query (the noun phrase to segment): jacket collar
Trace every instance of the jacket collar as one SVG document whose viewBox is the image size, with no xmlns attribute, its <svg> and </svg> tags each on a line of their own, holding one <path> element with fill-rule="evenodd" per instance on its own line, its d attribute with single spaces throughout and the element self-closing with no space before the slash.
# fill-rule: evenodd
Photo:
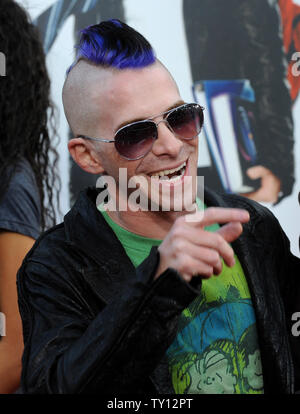
<svg viewBox="0 0 300 414">
<path fill-rule="evenodd" d="M 131 263 L 119 241 L 99 211 L 96 206 L 96 201 L 97 197 L 100 192 L 96 187 L 89 187 L 80 193 L 77 200 L 71 210 L 64 216 L 64 221 L 67 240 L 79 247 L 95 260 L 99 264 L 108 263 L 107 258 L 114 257 L 112 264 L 116 267 L 121 256 L 124 263 L 125 260 L 127 265 Z M 101 245 L 98 244 L 101 239 Z"/>
</svg>

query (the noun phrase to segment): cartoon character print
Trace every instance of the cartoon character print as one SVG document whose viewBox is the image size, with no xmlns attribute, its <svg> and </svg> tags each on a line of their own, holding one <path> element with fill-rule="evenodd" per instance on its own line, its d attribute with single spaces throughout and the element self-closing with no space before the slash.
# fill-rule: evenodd
<svg viewBox="0 0 300 414">
<path fill-rule="evenodd" d="M 239 350 L 241 358 L 243 362 L 243 369 L 242 373 L 243 381 L 243 387 L 247 393 L 255 393 L 263 390 L 263 374 L 262 369 L 260 352 L 257 348 L 257 343 L 253 340 L 256 336 L 256 330 L 255 325 L 251 325 L 244 333 L 240 340 L 239 345 Z"/>
<path fill-rule="evenodd" d="M 224 394 L 245 393 L 263 393 L 263 375 L 257 336 L 255 316 L 248 288 L 239 263 L 232 270 L 225 269 L 221 275 L 211 280 L 207 284 L 203 283 L 201 295 L 183 312 L 179 320 L 177 336 L 167 351 L 172 382 L 175 393 L 183 394 L 194 393 Z"/>
<path fill-rule="evenodd" d="M 214 344 L 214 346 L 207 350 L 201 357 L 196 359 L 194 363 L 190 368 L 188 372 L 190 377 L 190 385 L 186 392 L 186 393 L 223 394 L 235 394 L 235 386 L 237 382 L 237 378 L 234 374 L 233 363 L 232 359 L 223 350 L 221 345 L 219 348 L 218 344 Z M 233 345 L 228 342 L 229 347 Z"/>
<path fill-rule="evenodd" d="M 230 340 L 225 339 L 215 341 L 201 353 L 178 354 L 174 359 L 171 367 L 172 381 L 175 393 L 182 394 L 225 394 L 248 393 L 252 394 L 263 393 L 263 377 L 260 353 L 258 349 L 254 349 L 255 342 L 253 338 L 256 334 L 255 323 L 244 332 L 239 343 L 237 344 Z"/>
</svg>

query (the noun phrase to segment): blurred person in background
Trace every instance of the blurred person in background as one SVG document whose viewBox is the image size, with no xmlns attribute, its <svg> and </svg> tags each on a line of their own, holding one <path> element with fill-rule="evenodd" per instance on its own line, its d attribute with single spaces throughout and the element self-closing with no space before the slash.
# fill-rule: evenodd
<svg viewBox="0 0 300 414">
<path fill-rule="evenodd" d="M 74 16 L 74 40 L 77 45 L 79 39 L 77 34 L 86 26 L 95 24 L 102 20 L 104 21 L 109 19 L 116 18 L 125 21 L 125 13 L 123 0 L 111 0 L 107 1 L 89 0 L 78 0 L 71 2 L 68 0 L 56 0 L 34 20 L 39 30 L 41 41 L 46 55 L 50 52 L 53 45 L 70 16 Z M 70 204 L 74 204 L 81 190 L 87 187 L 96 185 L 96 178 L 92 175 L 85 172 L 75 163 L 72 157 L 70 157 L 69 167 L 70 169 L 70 179 L 69 183 L 70 197 Z M 69 132 L 69 139 L 73 138 L 70 130 Z"/>
<path fill-rule="evenodd" d="M 6 76 L 0 77 L 0 251 L 0 311 L 3 317 L 2 328 L 0 339 L 0 393 L 13 393 L 18 389 L 20 381 L 21 359 L 23 349 L 22 328 L 18 309 L 16 283 L 16 274 L 24 257 L 46 226 L 55 224 L 55 199 L 57 199 L 60 182 L 56 173 L 56 167 L 58 156 L 48 131 L 48 121 L 50 121 L 55 135 L 53 107 L 50 100 L 50 83 L 46 68 L 44 52 L 39 40 L 37 31 L 24 10 L 12 0 L 0 0 L 0 49 L 6 58 Z"/>
<path fill-rule="evenodd" d="M 251 180 L 260 180 L 259 188 L 252 192 L 242 195 L 259 202 L 278 203 L 292 193 L 295 179 L 294 144 L 294 125 L 292 113 L 292 104 L 287 77 L 288 64 L 284 50 L 281 15 L 277 0 L 229 0 L 225 2 L 213 0 L 184 0 L 183 7 L 186 34 L 193 82 L 205 80 L 223 80 L 248 79 L 255 93 L 254 115 L 255 113 L 257 159 L 255 164 L 245 172 Z M 216 190 L 222 190 L 222 185 L 218 176 L 216 167 L 213 163 L 211 166 L 198 168 L 198 175 L 204 175 L 208 186 Z M 287 17 L 283 19 L 285 32 L 287 27 L 285 23 Z"/>
</svg>

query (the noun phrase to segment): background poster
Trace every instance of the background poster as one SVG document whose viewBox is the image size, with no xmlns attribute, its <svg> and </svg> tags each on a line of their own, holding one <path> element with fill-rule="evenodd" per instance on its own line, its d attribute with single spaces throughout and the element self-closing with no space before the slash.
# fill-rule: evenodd
<svg viewBox="0 0 300 414">
<path fill-rule="evenodd" d="M 179 87 L 183 99 L 188 102 L 206 99 L 206 127 L 201 134 L 199 144 L 198 175 L 205 175 L 205 183 L 212 188 L 238 192 L 257 199 L 276 215 L 290 240 L 293 253 L 299 256 L 298 244 L 300 208 L 298 203 L 300 152 L 300 100 L 299 96 L 300 78 L 300 65 L 294 52 L 300 52 L 300 0 L 169 0 L 18 0 L 27 10 L 39 28 L 47 58 L 47 63 L 52 83 L 52 97 L 58 109 L 58 124 L 60 161 L 59 165 L 62 182 L 62 189 L 60 197 L 61 210 L 64 215 L 69 209 L 81 188 L 96 182 L 97 177 L 87 175 L 79 170 L 69 158 L 67 147 L 69 131 L 62 107 L 61 93 L 66 71 L 74 59 L 74 45 L 80 28 L 111 18 L 119 18 L 145 35 L 154 48 L 159 59 L 169 68 Z M 261 185 L 266 186 L 267 191 L 261 191 Z"/>
</svg>

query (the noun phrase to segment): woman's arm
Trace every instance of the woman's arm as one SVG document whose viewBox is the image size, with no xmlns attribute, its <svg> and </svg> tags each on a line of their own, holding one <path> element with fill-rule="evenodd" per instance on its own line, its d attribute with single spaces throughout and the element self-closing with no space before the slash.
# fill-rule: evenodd
<svg viewBox="0 0 300 414">
<path fill-rule="evenodd" d="M 16 282 L 16 275 L 24 257 L 34 243 L 34 239 L 24 235 L 12 232 L 2 231 L 0 234 L 0 311 L 5 315 L 5 326 L 6 336 L 3 336 L 0 341 L 0 394 L 15 392 L 19 386 L 20 382 L 21 368 L 21 360 L 23 349 L 22 326 L 18 308 Z"/>
</svg>

